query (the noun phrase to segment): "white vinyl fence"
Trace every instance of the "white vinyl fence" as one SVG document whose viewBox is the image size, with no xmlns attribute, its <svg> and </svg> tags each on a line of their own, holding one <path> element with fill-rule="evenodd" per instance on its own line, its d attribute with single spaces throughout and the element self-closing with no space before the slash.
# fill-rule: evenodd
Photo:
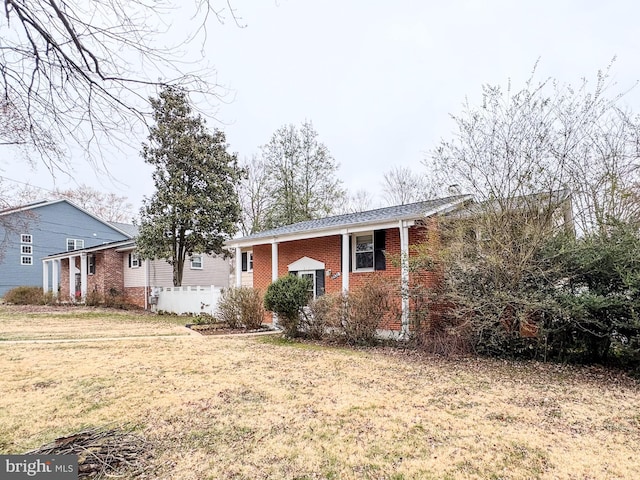
<svg viewBox="0 0 640 480">
<path fill-rule="evenodd" d="M 152 310 L 157 312 L 161 311 L 166 312 L 180 314 L 190 313 L 196 315 L 203 313 L 214 315 L 216 310 L 217 304 L 220 297 L 222 288 L 213 286 L 184 286 L 180 287 L 159 287 L 153 288 L 153 292 L 151 300 L 152 306 Z M 157 296 L 157 301 L 152 298 Z"/>
</svg>

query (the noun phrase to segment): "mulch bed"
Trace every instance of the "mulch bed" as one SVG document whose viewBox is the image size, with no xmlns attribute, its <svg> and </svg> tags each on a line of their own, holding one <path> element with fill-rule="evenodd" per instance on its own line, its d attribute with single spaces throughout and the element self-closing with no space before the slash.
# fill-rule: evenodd
<svg viewBox="0 0 640 480">
<path fill-rule="evenodd" d="M 230 328 L 225 324 L 188 324 L 185 326 L 203 335 L 222 335 L 237 334 L 258 333 L 272 331 L 271 327 L 265 326 L 258 329 L 252 329 L 238 328 L 234 329 Z"/>
</svg>

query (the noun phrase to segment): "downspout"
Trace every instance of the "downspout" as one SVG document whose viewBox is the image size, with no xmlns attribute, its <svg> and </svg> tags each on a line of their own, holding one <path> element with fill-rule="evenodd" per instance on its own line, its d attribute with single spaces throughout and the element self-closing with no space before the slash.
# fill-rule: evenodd
<svg viewBox="0 0 640 480">
<path fill-rule="evenodd" d="M 145 270 L 144 291 L 144 310 L 146 311 L 148 308 L 148 302 L 149 292 L 148 288 L 149 270 L 149 260 L 145 258 Z"/>
</svg>

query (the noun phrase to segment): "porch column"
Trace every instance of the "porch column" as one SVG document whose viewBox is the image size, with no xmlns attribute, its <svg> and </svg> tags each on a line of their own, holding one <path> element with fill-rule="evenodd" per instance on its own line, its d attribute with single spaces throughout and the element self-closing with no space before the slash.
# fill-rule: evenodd
<svg viewBox="0 0 640 480">
<path fill-rule="evenodd" d="M 349 281 L 350 271 L 349 267 L 350 263 L 349 250 L 349 239 L 350 237 L 348 233 L 343 233 L 342 236 L 342 288 L 343 292 L 347 292 L 349 289 Z"/>
<path fill-rule="evenodd" d="M 236 246 L 235 251 L 235 273 L 236 279 L 235 283 L 236 287 L 242 287 L 242 267 L 241 248 Z"/>
<path fill-rule="evenodd" d="M 406 221 L 400 221 L 399 224 L 400 239 L 401 255 L 401 311 L 402 317 L 401 338 L 406 337 L 409 333 L 409 249 L 409 236 L 408 227 Z"/>
<path fill-rule="evenodd" d="M 86 299 L 87 289 L 87 254 L 83 252 L 80 257 L 81 261 L 80 264 L 81 286 L 81 294 L 82 300 Z"/>
<path fill-rule="evenodd" d="M 275 282 L 278 278 L 278 243 L 274 241 L 272 243 L 272 281 Z M 276 313 L 273 313 L 272 318 L 272 323 L 273 327 L 278 326 L 278 318 Z"/>
<path fill-rule="evenodd" d="M 278 278 L 278 243 L 274 241 L 273 243 L 272 241 L 272 281 L 276 281 Z"/>
<path fill-rule="evenodd" d="M 50 261 L 44 260 L 43 261 L 43 282 L 42 284 L 43 288 L 43 292 L 46 294 L 49 290 L 49 267 Z"/>
<path fill-rule="evenodd" d="M 60 261 L 58 258 L 57 260 L 53 260 L 52 265 L 52 290 L 54 298 L 57 298 L 59 293 L 59 285 L 60 287 L 59 281 Z"/>
<path fill-rule="evenodd" d="M 68 256 L 69 268 L 69 293 L 71 300 L 75 302 L 75 256 Z"/>
</svg>

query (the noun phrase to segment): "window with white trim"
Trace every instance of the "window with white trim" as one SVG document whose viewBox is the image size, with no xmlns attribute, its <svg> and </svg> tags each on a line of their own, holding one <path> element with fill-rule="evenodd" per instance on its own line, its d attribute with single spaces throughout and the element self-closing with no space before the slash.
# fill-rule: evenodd
<svg viewBox="0 0 640 480">
<path fill-rule="evenodd" d="M 32 245 L 21 245 L 21 254 L 26 255 L 32 255 Z"/>
<path fill-rule="evenodd" d="M 252 272 L 253 270 L 253 253 L 252 251 L 248 251 L 246 252 L 242 252 L 241 257 L 241 270 L 244 272 Z"/>
<path fill-rule="evenodd" d="M 28 266 L 33 265 L 32 256 L 21 256 L 21 265 L 26 265 Z"/>
<path fill-rule="evenodd" d="M 203 269 L 203 260 L 202 256 L 198 255 L 197 255 L 190 257 L 191 269 Z"/>
<path fill-rule="evenodd" d="M 129 267 L 132 268 L 139 268 L 141 264 L 141 260 L 138 254 L 134 253 L 130 253 L 132 254 L 129 254 Z"/>
<path fill-rule="evenodd" d="M 374 270 L 374 237 L 373 232 L 367 232 L 355 236 L 354 263 L 354 271 L 370 270 Z"/>
<path fill-rule="evenodd" d="M 68 238 L 67 241 L 67 251 L 71 251 L 81 249 L 85 248 L 84 247 L 84 240 L 82 239 L 74 239 Z"/>
<path fill-rule="evenodd" d="M 21 234 L 21 243 L 25 243 L 32 244 L 33 242 L 32 235 L 30 234 Z"/>
<path fill-rule="evenodd" d="M 89 254 L 87 257 L 87 272 L 90 276 L 91 275 L 95 274 L 95 266 L 96 258 L 95 254 Z"/>
</svg>

